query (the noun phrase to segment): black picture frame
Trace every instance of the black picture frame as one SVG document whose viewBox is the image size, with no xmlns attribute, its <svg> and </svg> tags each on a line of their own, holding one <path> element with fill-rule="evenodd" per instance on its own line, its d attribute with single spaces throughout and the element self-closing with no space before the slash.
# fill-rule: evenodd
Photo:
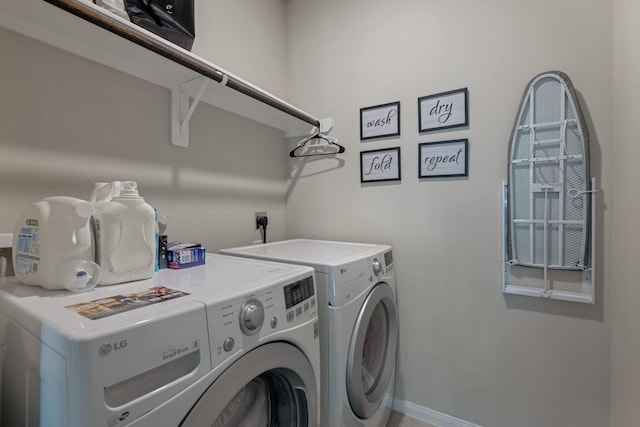
<svg viewBox="0 0 640 427">
<path fill-rule="evenodd" d="M 388 181 L 401 181 L 401 162 L 400 147 L 392 147 L 383 149 L 364 151 L 360 151 L 360 183 Z"/>
<path fill-rule="evenodd" d="M 419 143 L 418 168 L 418 178 L 453 177 L 468 176 L 468 160 L 469 146 L 468 139 L 461 139 L 424 143 Z"/>
<path fill-rule="evenodd" d="M 419 110 L 418 124 L 420 133 L 454 128 L 468 126 L 469 121 L 468 114 L 468 88 L 462 88 L 432 95 L 425 96 L 418 98 L 418 112 Z"/>
<path fill-rule="evenodd" d="M 400 135 L 400 101 L 388 103 L 364 108 L 360 108 L 360 140 L 365 141 L 380 138 L 398 136 Z"/>
</svg>

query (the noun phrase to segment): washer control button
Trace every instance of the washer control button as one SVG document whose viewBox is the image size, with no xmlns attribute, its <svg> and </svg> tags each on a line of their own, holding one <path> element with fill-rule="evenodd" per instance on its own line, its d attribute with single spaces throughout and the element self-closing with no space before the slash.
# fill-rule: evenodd
<svg viewBox="0 0 640 427">
<path fill-rule="evenodd" d="M 223 349 L 227 352 L 231 351 L 233 348 L 235 343 L 233 338 L 229 337 L 225 339 L 223 345 Z"/>
<path fill-rule="evenodd" d="M 258 300 L 249 300 L 243 304 L 240 310 L 240 325 L 242 332 L 248 335 L 253 335 L 257 333 L 263 325 L 264 319 L 264 308 Z"/>
<path fill-rule="evenodd" d="M 381 273 L 382 269 L 382 267 L 380 261 L 376 258 L 374 258 L 372 262 L 373 273 L 377 276 Z"/>
<path fill-rule="evenodd" d="M 277 317 L 273 316 L 270 320 L 270 325 L 272 329 L 274 329 L 276 328 L 278 324 L 278 320 Z"/>
</svg>

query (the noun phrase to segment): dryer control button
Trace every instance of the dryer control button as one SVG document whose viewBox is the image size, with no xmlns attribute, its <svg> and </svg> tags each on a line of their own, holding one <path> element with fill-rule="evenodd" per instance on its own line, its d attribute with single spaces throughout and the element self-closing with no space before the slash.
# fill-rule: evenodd
<svg viewBox="0 0 640 427">
<path fill-rule="evenodd" d="M 227 352 L 231 351 L 233 348 L 235 343 L 233 338 L 229 337 L 225 339 L 223 345 L 223 349 Z"/>
<path fill-rule="evenodd" d="M 272 329 L 274 329 L 276 328 L 278 324 L 278 320 L 275 316 L 270 319 L 270 325 Z"/>
</svg>

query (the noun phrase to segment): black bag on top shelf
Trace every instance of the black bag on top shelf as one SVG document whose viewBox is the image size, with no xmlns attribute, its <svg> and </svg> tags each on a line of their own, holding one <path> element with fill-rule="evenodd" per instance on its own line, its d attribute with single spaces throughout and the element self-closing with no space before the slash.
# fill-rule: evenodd
<svg viewBox="0 0 640 427">
<path fill-rule="evenodd" d="M 191 50 L 195 38 L 194 13 L 194 0 L 124 0 L 125 9 L 131 21 L 135 24 L 187 50 Z"/>
</svg>

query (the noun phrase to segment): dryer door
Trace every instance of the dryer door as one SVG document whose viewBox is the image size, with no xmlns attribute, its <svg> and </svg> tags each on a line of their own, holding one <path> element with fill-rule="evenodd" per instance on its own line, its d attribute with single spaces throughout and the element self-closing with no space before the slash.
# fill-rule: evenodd
<svg viewBox="0 0 640 427">
<path fill-rule="evenodd" d="M 398 326 L 397 311 L 394 294 L 388 284 L 381 282 L 374 287 L 365 300 L 357 318 L 350 344 L 347 363 L 347 388 L 350 405 L 354 413 L 362 419 L 370 418 L 376 411 L 384 399 L 390 382 L 394 380 L 393 376 L 398 338 Z"/>
<path fill-rule="evenodd" d="M 290 344 L 279 342 L 273 342 L 254 349 L 236 361 L 210 386 L 193 407 L 181 424 L 182 427 L 221 426 L 281 426 L 285 427 L 308 426 L 316 426 L 318 418 L 318 402 L 317 387 L 313 369 L 306 357 L 298 348 Z"/>
</svg>

